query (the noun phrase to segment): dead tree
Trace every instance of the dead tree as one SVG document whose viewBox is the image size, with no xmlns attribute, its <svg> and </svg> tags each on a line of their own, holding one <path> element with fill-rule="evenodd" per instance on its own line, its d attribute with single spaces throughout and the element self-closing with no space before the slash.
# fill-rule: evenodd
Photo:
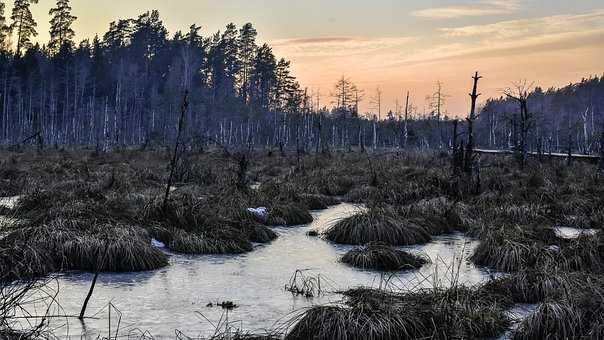
<svg viewBox="0 0 604 340">
<path fill-rule="evenodd" d="M 567 131 L 567 166 L 570 167 L 572 166 L 573 157 L 572 156 L 572 150 L 573 140 L 572 142 L 573 137 L 572 124 L 571 122 L 570 111 L 567 115 L 568 124 Z"/>
<path fill-rule="evenodd" d="M 516 145 L 516 152 L 521 168 L 524 169 L 527 157 L 527 143 L 528 133 L 530 130 L 532 122 L 532 115 L 529 110 L 528 105 L 528 100 L 529 94 L 528 90 L 533 84 L 527 84 L 526 80 L 515 84 L 513 89 L 509 88 L 504 91 L 504 94 L 508 97 L 518 102 L 520 110 L 520 138 L 519 145 Z"/>
<path fill-rule="evenodd" d="M 460 133 L 458 132 L 459 120 L 455 119 L 453 122 L 453 145 L 452 162 L 453 170 L 454 174 L 458 174 L 464 165 L 464 150 L 463 141 L 459 142 Z"/>
<path fill-rule="evenodd" d="M 478 98 L 481 94 L 477 93 L 478 86 L 478 82 L 482 77 L 478 75 L 478 71 L 473 78 L 473 89 L 470 95 L 471 99 L 471 108 L 469 116 L 467 119 L 468 125 L 468 140 L 465 157 L 464 171 L 467 175 L 471 176 L 473 171 L 474 154 L 474 123 L 477 118 L 476 113 L 476 103 Z"/>
<path fill-rule="evenodd" d="M 167 210 L 167 207 L 172 184 L 178 159 L 178 152 L 180 145 L 180 140 L 182 132 L 184 125 L 184 117 L 189 105 L 188 100 L 188 91 L 185 91 L 183 101 L 181 107 L 181 113 L 179 121 L 175 145 L 170 166 L 170 172 L 166 186 L 166 189 L 163 203 L 163 207 L 164 211 Z"/>
<path fill-rule="evenodd" d="M 408 126 L 409 106 L 409 91 L 407 91 L 405 108 L 404 125 L 404 148 L 406 149 L 408 146 Z"/>
</svg>

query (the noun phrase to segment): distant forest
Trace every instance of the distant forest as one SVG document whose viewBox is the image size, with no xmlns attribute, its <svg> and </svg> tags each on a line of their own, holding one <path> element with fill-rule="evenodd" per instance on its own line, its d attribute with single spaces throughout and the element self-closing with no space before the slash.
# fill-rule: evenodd
<svg viewBox="0 0 604 340">
<path fill-rule="evenodd" d="M 50 13 L 50 41 L 42 46 L 31 42 L 38 33 L 30 9 L 38 0 L 15 0 L 9 19 L 5 15 L 5 3 L 0 1 L 0 143 L 7 145 L 35 144 L 54 147 L 69 145 L 107 150 L 124 147 L 149 147 L 166 145 L 175 141 L 186 91 L 187 98 L 183 135 L 190 147 L 218 144 L 227 147 L 273 148 L 323 151 L 334 149 L 397 147 L 446 148 L 453 146 L 454 121 L 443 115 L 446 96 L 438 89 L 430 98 L 429 112 L 418 112 L 408 98 L 401 107 L 382 115 L 381 92 L 369 98 L 346 77 L 336 80 L 329 99 L 323 99 L 300 85 L 290 70 L 290 62 L 274 55 L 270 45 L 257 43 L 257 30 L 249 23 L 237 28 L 233 23 L 211 35 L 195 24 L 170 36 L 157 11 L 146 12 L 134 19 L 113 21 L 105 34 L 76 43 L 72 25 L 75 20 L 68 0 L 58 0 Z M 526 83 L 519 94 L 527 97 L 529 120 L 519 119 L 521 110 L 516 99 L 507 96 L 486 101 L 476 122 L 476 146 L 509 150 L 518 147 L 520 130 L 527 130 L 527 148 L 560 151 L 571 147 L 577 152 L 594 153 L 599 150 L 598 137 L 604 123 L 604 77 L 593 77 L 560 89 L 528 89 Z M 359 102 L 370 99 L 374 113 L 359 114 Z M 465 120 L 459 120 L 458 138 L 464 139 Z"/>
</svg>

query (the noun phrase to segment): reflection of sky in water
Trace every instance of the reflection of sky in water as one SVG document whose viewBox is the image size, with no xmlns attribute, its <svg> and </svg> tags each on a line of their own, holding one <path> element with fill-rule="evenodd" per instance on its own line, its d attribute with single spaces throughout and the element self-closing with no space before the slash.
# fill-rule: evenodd
<svg viewBox="0 0 604 340">
<path fill-rule="evenodd" d="M 112 303 L 123 314 L 121 328 L 123 334 L 134 327 L 149 331 L 156 338 L 173 337 L 176 328 L 190 336 L 207 335 L 213 327 L 194 312 L 198 311 L 215 323 L 223 314 L 222 309 L 205 307 L 210 302 L 234 301 L 239 307 L 229 313 L 229 321 L 242 321 L 235 325 L 251 331 L 268 328 L 292 311 L 312 305 L 341 300 L 340 296 L 332 293 L 312 300 L 296 297 L 284 291 L 284 286 L 297 269 L 307 269 L 306 275 L 321 275 L 323 289 L 332 291 L 362 285 L 378 287 L 381 281 L 380 274 L 351 268 L 338 262 L 339 257 L 352 247 L 332 244 L 320 238 L 305 236 L 309 229 L 321 229 L 339 219 L 355 212 L 358 208 L 346 203 L 315 214 L 315 220 L 310 226 L 276 229 L 280 237 L 269 245 L 260 245 L 251 253 L 235 256 L 194 256 L 172 255 L 170 261 L 170 266 L 153 272 L 117 274 L 101 274 L 89 306 L 87 315 L 98 313 L 99 320 L 86 320 L 86 328 L 92 338 L 97 336 L 99 329 L 106 336 L 108 320 L 108 304 Z M 450 269 L 455 262 L 460 274 L 460 282 L 471 284 L 487 280 L 488 273 L 475 267 L 465 260 L 453 261 L 453 257 L 468 257 L 477 245 L 477 241 L 466 241 L 460 233 L 436 238 L 433 243 L 421 246 L 406 247 L 409 251 L 426 253 L 432 260 L 434 264 L 424 266 L 421 270 L 402 273 L 391 280 L 393 286 L 410 288 L 418 286 L 431 287 L 434 277 L 438 277 L 436 281 L 445 284 L 450 281 Z M 92 275 L 87 273 L 73 273 L 59 276 L 60 291 L 58 299 L 64 310 L 60 314 L 77 315 L 89 288 Z M 78 321 L 74 319 L 69 321 L 69 328 L 63 327 L 55 331 L 60 335 L 70 334 L 74 338 L 79 337 L 83 330 Z M 64 325 L 65 320 L 54 321 L 54 326 Z M 112 323 L 115 330 L 115 312 L 113 312 Z"/>
</svg>

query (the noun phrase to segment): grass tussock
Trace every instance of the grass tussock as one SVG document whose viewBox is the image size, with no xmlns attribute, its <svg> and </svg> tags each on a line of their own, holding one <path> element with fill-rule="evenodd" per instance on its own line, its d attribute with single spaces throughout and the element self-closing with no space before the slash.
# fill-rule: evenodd
<svg viewBox="0 0 604 340">
<path fill-rule="evenodd" d="M 500 271 L 511 272 L 532 268 L 552 262 L 555 256 L 554 252 L 549 251 L 547 247 L 551 240 L 555 239 L 553 230 L 549 229 L 541 230 L 537 227 L 525 228 L 519 227 L 502 227 L 490 230 L 482 234 L 480 238 L 481 242 L 470 259 L 477 265 L 490 267 Z"/>
<path fill-rule="evenodd" d="M 175 229 L 168 240 L 166 244 L 168 248 L 179 253 L 190 254 L 238 254 L 248 252 L 253 249 L 251 242 L 240 236 L 235 238 L 227 238 L 221 239 L 214 236 L 208 236 L 203 233 L 198 233 L 190 232 L 180 229 Z"/>
<path fill-rule="evenodd" d="M 539 270 L 529 270 L 518 272 L 489 281 L 483 287 L 488 294 L 501 295 L 511 299 L 512 302 L 519 303 L 536 303 L 552 299 L 556 299 L 564 295 L 570 289 L 580 282 L 583 277 L 580 275 L 562 272 Z"/>
<path fill-rule="evenodd" d="M 297 204 L 291 204 L 281 205 L 277 205 L 270 209 L 267 223 L 270 225 L 285 225 L 289 226 L 302 225 L 310 223 L 313 221 L 313 218 L 306 208 Z"/>
<path fill-rule="evenodd" d="M 328 208 L 341 202 L 336 198 L 329 196 L 318 194 L 305 194 L 300 196 L 300 200 L 305 207 L 309 210 L 323 210 Z"/>
<path fill-rule="evenodd" d="M 371 243 L 363 247 L 352 249 L 341 258 L 342 262 L 354 267 L 362 269 L 370 269 L 382 271 L 390 271 L 409 270 L 421 268 L 425 264 L 429 262 L 428 256 L 419 256 L 384 244 L 376 243 Z"/>
<path fill-rule="evenodd" d="M 335 224 L 326 230 L 324 234 L 327 239 L 335 243 L 355 245 L 363 245 L 374 242 L 378 242 L 395 246 L 401 246 L 426 243 L 431 240 L 430 234 L 425 228 L 410 220 L 402 220 L 394 214 L 386 209 L 374 207 L 344 219 Z"/>
<path fill-rule="evenodd" d="M 85 221 L 57 219 L 45 225 L 24 227 L 14 230 L 0 240 L 0 269 L 13 279 L 24 279 L 46 275 L 53 272 L 71 270 L 94 271 L 98 270 L 106 272 L 142 271 L 157 269 L 165 266 L 169 263 L 165 254 L 151 245 L 151 238 L 146 230 L 139 227 L 134 226 L 99 224 L 89 226 Z"/>
<path fill-rule="evenodd" d="M 528 316 L 514 333 L 513 340 L 546 339 L 571 339 L 580 338 L 582 321 L 581 316 L 581 312 L 571 304 L 556 302 L 548 302 L 539 305 L 535 311 Z"/>
<path fill-rule="evenodd" d="M 543 338 L 554 339 L 583 339 L 596 338 L 601 332 L 604 298 L 604 280 L 601 275 L 584 274 L 565 290 L 564 294 L 554 299 L 549 299 L 542 303 L 522 322 L 514 333 L 513 339 L 539 339 Z"/>
<path fill-rule="evenodd" d="M 306 339 L 403 339 L 436 338 L 440 339 L 453 338 L 478 338 L 495 336 L 502 333 L 510 323 L 502 308 L 496 303 L 478 295 L 470 289 L 459 287 L 446 290 L 430 290 L 414 292 L 399 293 L 363 288 L 343 292 L 347 298 L 345 304 L 313 307 L 291 320 L 291 325 L 285 339 L 291 340 Z"/>
</svg>

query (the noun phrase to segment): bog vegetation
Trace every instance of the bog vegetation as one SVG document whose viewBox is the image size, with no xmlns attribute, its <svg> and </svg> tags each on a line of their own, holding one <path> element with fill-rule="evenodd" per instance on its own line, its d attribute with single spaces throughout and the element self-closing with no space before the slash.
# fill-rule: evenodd
<svg viewBox="0 0 604 340">
<path fill-rule="evenodd" d="M 272 226 L 300 225 L 313 221 L 309 211 L 342 202 L 364 203 L 365 207 L 322 232 L 327 242 L 357 245 L 340 260 L 362 270 L 403 271 L 421 267 L 428 260 L 421 254 L 410 254 L 395 247 L 429 242 L 435 236 L 458 232 L 481 240 L 470 261 L 507 274 L 474 288 L 455 281 L 448 287 L 408 291 L 356 288 L 343 294 L 347 297 L 342 304 L 319 306 L 297 314 L 280 332 L 288 339 L 368 339 L 484 337 L 502 334 L 512 323 L 506 311 L 515 303 L 538 303 L 537 309 L 514 331 L 514 338 L 534 338 L 553 333 L 560 338 L 591 336 L 601 331 L 604 253 L 602 236 L 598 232 L 571 239 L 558 237 L 556 225 L 601 229 L 604 222 L 604 185 L 596 165 L 581 161 L 569 169 L 564 161 L 530 159 L 523 171 L 511 157 L 482 155 L 480 182 L 452 170 L 451 159 L 440 153 L 406 152 L 272 155 L 261 152 L 232 153 L 224 150 L 208 152 L 184 152 L 177 163 L 167 205 L 163 204 L 170 152 L 125 150 L 106 154 L 93 151 L 47 151 L 43 153 L 25 151 L 3 151 L 0 171 L 3 196 L 20 196 L 13 208 L 4 207 L 0 243 L 0 264 L 3 287 L 14 289 L 14 282 L 35 282 L 51 273 L 78 270 L 100 272 L 153 270 L 168 265 L 167 254 L 153 243 L 160 242 L 171 252 L 191 254 L 235 254 L 253 251 L 255 243 L 268 243 L 278 237 Z M 295 279 L 292 284 L 304 294 L 317 294 L 318 280 Z M 10 333 L 10 306 L 5 308 L 3 334 Z M 249 207 L 264 207 L 263 214 Z M 244 170 L 240 158 L 246 157 Z"/>
</svg>

